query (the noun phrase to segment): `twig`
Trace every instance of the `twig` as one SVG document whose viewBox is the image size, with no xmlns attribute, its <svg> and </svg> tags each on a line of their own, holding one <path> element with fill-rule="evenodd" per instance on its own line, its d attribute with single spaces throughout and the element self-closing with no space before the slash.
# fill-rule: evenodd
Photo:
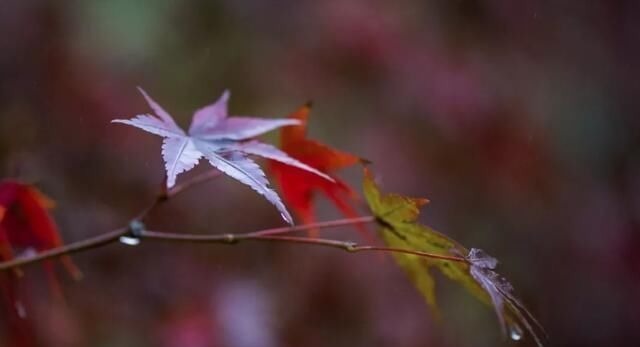
<svg viewBox="0 0 640 347">
<path fill-rule="evenodd" d="M 297 231 L 341 226 L 375 221 L 374 217 L 368 216 L 366 217 L 347 219 L 283 228 L 277 228 L 248 233 L 238 234 L 227 233 L 227 234 L 206 235 L 173 233 L 145 230 L 140 233 L 139 238 L 156 240 L 190 242 L 195 243 L 208 243 L 235 244 L 241 241 L 262 241 L 305 244 L 337 248 L 350 252 L 361 252 L 370 251 L 408 254 L 423 257 L 442 260 L 462 262 L 468 262 L 464 257 L 452 256 L 418 251 L 407 249 L 361 245 L 354 242 L 337 240 L 306 237 L 282 236 L 277 236 L 287 233 L 291 233 Z"/>
<path fill-rule="evenodd" d="M 371 222 L 375 221 L 375 217 L 371 216 L 364 216 L 355 218 L 341 219 L 329 221 L 310 224 L 285 227 L 272 228 L 246 233 L 208 234 L 196 234 L 174 233 L 144 230 L 140 233 L 139 238 L 152 238 L 175 241 L 194 242 L 211 242 L 216 243 L 230 239 L 232 240 L 226 242 L 232 243 L 240 239 L 249 239 L 286 234 L 313 229 L 323 229 Z"/>
<path fill-rule="evenodd" d="M 304 225 L 285 227 L 267 229 L 250 233 L 250 235 L 255 236 L 272 236 L 290 233 L 292 232 L 309 230 L 312 229 L 321 229 L 337 227 L 348 225 L 368 223 L 376 221 L 376 218 L 373 216 L 362 216 L 364 217 L 349 218 Z"/>
<path fill-rule="evenodd" d="M 79 252 L 107 245 L 116 242 L 123 236 L 129 236 L 142 239 L 150 239 L 204 243 L 221 243 L 230 244 L 245 240 L 308 244 L 342 249 L 351 252 L 375 251 L 382 252 L 401 253 L 437 259 L 467 262 L 464 258 L 460 257 L 429 253 L 406 249 L 371 246 L 360 246 L 355 243 L 345 241 L 304 237 L 283 236 L 281 235 L 307 230 L 338 227 L 342 226 L 375 222 L 377 218 L 370 216 L 335 220 L 311 224 L 266 229 L 247 233 L 233 233 L 210 235 L 182 234 L 144 230 L 143 220 L 156 208 L 174 196 L 196 185 L 217 177 L 222 174 L 218 171 L 208 171 L 168 190 L 158 195 L 152 203 L 138 214 L 136 218 L 130 220 L 128 226 L 115 229 L 100 235 L 41 252 L 29 257 L 19 258 L 4 262 L 0 262 L 0 271 L 18 268 L 22 266 L 39 262 L 52 258 Z"/>
<path fill-rule="evenodd" d="M 461 262 L 468 262 L 465 258 L 412 250 L 408 249 L 362 245 L 359 245 L 354 242 L 325 239 L 302 237 L 276 236 L 259 236 L 257 237 L 247 237 L 246 240 L 265 241 L 271 241 L 297 243 L 304 243 L 313 245 L 324 246 L 342 249 L 349 252 L 364 252 L 369 251 L 393 253 L 399 253 L 434 259 Z"/>
<path fill-rule="evenodd" d="M 176 185 L 166 193 L 165 199 L 172 197 L 193 186 L 206 182 L 210 180 L 218 177 L 222 175 L 222 172 L 215 170 L 210 170 L 202 174 L 198 175 L 183 183 Z"/>
<path fill-rule="evenodd" d="M 76 242 L 60 247 L 41 252 L 33 256 L 15 259 L 0 263 L 0 271 L 14 268 L 42 261 L 47 259 L 69 254 L 76 253 L 102 246 L 118 241 L 120 237 L 126 236 L 130 236 L 142 239 L 159 239 L 177 241 L 227 243 L 232 243 L 242 239 L 261 239 L 266 240 L 271 237 L 275 239 L 279 235 L 305 230 L 336 227 L 356 224 L 375 221 L 374 217 L 358 217 L 360 218 L 343 219 L 312 224 L 278 228 L 272 228 L 254 232 L 233 234 L 202 235 L 169 233 L 142 230 L 135 235 L 131 235 L 131 227 L 115 229 L 104 234 Z M 285 240 L 281 240 L 285 242 L 292 242 Z"/>
<path fill-rule="evenodd" d="M 156 208 L 171 198 L 196 185 L 201 184 L 218 177 L 222 175 L 222 172 L 215 170 L 209 170 L 186 181 L 184 183 L 178 184 L 168 190 L 166 189 L 165 180 L 163 180 L 161 191 L 149 206 L 141 211 L 135 219 L 142 221 Z"/>
<path fill-rule="evenodd" d="M 130 220 L 127 227 L 123 227 L 112 230 L 100 235 L 40 252 L 32 256 L 21 258 L 17 258 L 4 262 L 0 262 L 0 271 L 19 268 L 21 266 L 39 262 L 48 259 L 100 247 L 117 241 L 123 236 L 131 234 L 131 225 L 136 221 L 143 221 L 149 214 L 149 213 L 172 197 L 184 191 L 189 188 L 220 176 L 222 173 L 216 170 L 212 170 L 199 175 L 195 176 L 189 180 L 175 186 L 173 188 L 158 195 L 151 204 L 140 212 L 134 219 Z"/>
<path fill-rule="evenodd" d="M 467 262 L 464 257 L 450 256 L 406 249 L 361 245 L 352 242 L 335 240 L 303 237 L 296 237 L 278 236 L 281 235 L 306 230 L 338 227 L 348 225 L 375 222 L 376 218 L 373 216 L 365 216 L 356 218 L 342 219 L 326 222 L 288 227 L 272 228 L 254 232 L 239 234 L 235 234 L 231 233 L 210 235 L 175 233 L 152 231 L 145 230 L 140 234 L 140 238 L 173 241 L 177 241 L 199 243 L 216 243 L 233 244 L 243 240 L 264 241 L 269 241 L 312 244 L 343 249 L 352 252 L 372 251 L 409 254 L 419 256 L 450 261 Z"/>
<path fill-rule="evenodd" d="M 11 269 L 25 265 L 68 254 L 75 253 L 103 246 L 117 241 L 120 237 L 129 234 L 129 228 L 118 228 L 103 234 L 83 240 L 72 243 L 59 247 L 40 252 L 32 256 L 21 258 L 17 258 L 0 263 L 0 271 Z"/>
</svg>

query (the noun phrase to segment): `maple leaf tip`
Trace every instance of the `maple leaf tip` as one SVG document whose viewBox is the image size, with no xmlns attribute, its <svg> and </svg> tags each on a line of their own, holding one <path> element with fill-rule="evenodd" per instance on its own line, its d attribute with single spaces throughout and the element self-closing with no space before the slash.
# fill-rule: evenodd
<svg viewBox="0 0 640 347">
<path fill-rule="evenodd" d="M 284 121 L 281 123 L 285 125 L 283 126 L 298 126 L 303 124 L 303 121 L 298 119 L 278 119 Z"/>
<path fill-rule="evenodd" d="M 282 212 L 280 213 L 281 217 L 285 220 L 285 222 L 292 226 L 294 226 L 295 225 L 293 220 L 291 216 L 288 212 L 286 213 Z"/>
<path fill-rule="evenodd" d="M 136 86 L 136 89 L 142 94 L 145 99 L 148 99 L 149 97 L 149 96 L 144 89 L 140 86 Z"/>
<path fill-rule="evenodd" d="M 423 206 L 430 203 L 430 200 L 427 198 L 414 198 L 414 200 L 418 206 Z"/>
<path fill-rule="evenodd" d="M 230 96 L 230 90 L 228 89 L 224 89 L 220 98 L 223 102 L 227 102 L 229 100 Z"/>
<path fill-rule="evenodd" d="M 310 171 L 313 173 L 324 179 L 325 179 L 333 183 L 336 183 L 336 179 L 335 179 L 329 175 L 321 171 L 315 170 L 314 168 L 314 171 Z"/>
<path fill-rule="evenodd" d="M 313 105 L 313 101 L 312 100 L 308 100 L 303 106 L 310 109 L 310 107 L 311 109 Z"/>
</svg>

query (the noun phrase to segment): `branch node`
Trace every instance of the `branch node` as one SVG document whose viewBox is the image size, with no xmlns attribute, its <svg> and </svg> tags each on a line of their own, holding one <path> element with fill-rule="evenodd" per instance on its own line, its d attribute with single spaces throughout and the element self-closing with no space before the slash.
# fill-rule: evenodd
<svg viewBox="0 0 640 347">
<path fill-rule="evenodd" d="M 237 243 L 238 241 L 238 240 L 234 234 L 225 234 L 223 235 L 225 243 L 232 244 Z"/>
<path fill-rule="evenodd" d="M 358 249 L 358 244 L 354 242 L 348 241 L 350 242 L 345 242 L 345 246 L 344 247 L 346 251 L 351 252 L 356 252 Z"/>
<path fill-rule="evenodd" d="M 140 238 L 142 236 L 143 232 L 146 228 L 143 222 L 138 219 L 135 219 L 130 222 L 128 227 L 129 233 L 132 237 L 136 238 Z"/>
<path fill-rule="evenodd" d="M 158 203 L 162 203 L 168 200 L 169 198 L 169 193 L 167 189 L 163 189 L 158 195 L 156 199 L 157 199 Z"/>
</svg>

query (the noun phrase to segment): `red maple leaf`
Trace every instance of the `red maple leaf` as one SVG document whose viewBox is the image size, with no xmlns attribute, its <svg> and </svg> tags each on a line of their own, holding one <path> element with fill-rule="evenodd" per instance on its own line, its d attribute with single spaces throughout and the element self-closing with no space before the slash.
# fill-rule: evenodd
<svg viewBox="0 0 640 347">
<path fill-rule="evenodd" d="M 343 181 L 331 174 L 335 171 L 365 161 L 357 156 L 337 150 L 318 142 L 306 138 L 306 125 L 311 106 L 312 104 L 308 103 L 291 114 L 288 118 L 300 120 L 300 125 L 289 126 L 282 128 L 280 135 L 280 143 L 281 149 L 290 156 L 311 167 L 334 178 L 334 183 L 318 176 L 291 166 L 284 165 L 275 161 L 270 161 L 270 168 L 280 188 L 283 198 L 288 204 L 302 223 L 307 224 L 316 222 L 313 198 L 316 191 L 324 193 L 339 210 L 348 218 L 354 218 L 358 216 L 356 210 L 351 206 L 350 201 L 359 199 L 357 193 Z M 364 225 L 358 224 L 360 231 L 366 236 L 366 229 Z M 311 236 L 316 236 L 318 231 L 311 231 Z"/>
<path fill-rule="evenodd" d="M 0 182 L 0 261 L 12 260 L 15 252 L 31 250 L 38 252 L 57 247 L 62 246 L 63 242 L 59 234 L 57 226 L 47 210 L 53 207 L 54 202 L 33 186 L 16 181 L 8 180 Z M 60 259 L 71 276 L 75 278 L 81 276 L 79 271 L 68 256 L 62 256 Z"/>
<path fill-rule="evenodd" d="M 53 206 L 53 202 L 33 186 L 10 180 L 0 182 L 0 261 L 7 261 L 13 259 L 17 253 L 31 251 L 39 252 L 64 245 L 56 225 L 47 210 Z M 25 305 L 18 281 L 22 273 L 17 270 L 12 273 L 2 273 L 0 279 L 0 290 L 2 294 L 2 306 L 8 317 L 7 321 L 9 328 L 8 337 L 12 344 L 18 346 L 33 346 L 33 334 L 29 323 L 25 318 Z M 53 266 L 52 261 L 45 261 L 44 266 L 52 291 L 60 298 L 61 294 Z M 67 255 L 59 258 L 71 276 L 78 279 L 82 274 Z"/>
</svg>

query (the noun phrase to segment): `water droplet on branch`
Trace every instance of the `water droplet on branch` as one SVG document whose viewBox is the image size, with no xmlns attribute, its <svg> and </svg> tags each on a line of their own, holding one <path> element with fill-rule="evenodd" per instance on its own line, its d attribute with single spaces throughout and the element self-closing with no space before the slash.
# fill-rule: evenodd
<svg viewBox="0 0 640 347">
<path fill-rule="evenodd" d="M 138 238 L 133 237 L 129 236 L 122 236 L 119 238 L 119 242 L 126 245 L 131 246 L 136 246 L 140 244 L 140 239 Z"/>
<path fill-rule="evenodd" d="M 515 324 L 513 324 L 509 326 L 509 336 L 512 340 L 517 341 L 521 340 L 523 336 L 523 332 L 519 325 Z"/>
</svg>

